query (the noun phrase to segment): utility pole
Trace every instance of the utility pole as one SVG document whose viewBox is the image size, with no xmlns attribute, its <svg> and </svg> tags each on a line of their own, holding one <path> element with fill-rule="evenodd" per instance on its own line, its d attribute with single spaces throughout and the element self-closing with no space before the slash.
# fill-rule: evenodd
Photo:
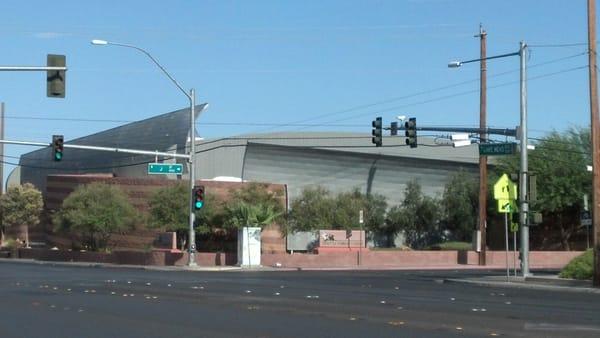
<svg viewBox="0 0 600 338">
<path fill-rule="evenodd" d="M 480 232 L 481 240 L 481 249 L 479 253 L 479 265 L 486 265 L 486 250 L 487 204 L 487 156 L 479 156 L 479 221 L 478 228 Z M 487 87 L 486 72 L 486 38 L 487 34 L 480 23 L 479 32 L 480 33 L 474 36 L 480 38 L 480 119 L 480 129 L 485 131 L 486 125 L 486 117 L 487 95 L 486 91 Z M 484 144 L 487 140 L 487 135 L 484 133 L 480 133 L 480 142 Z"/>
<path fill-rule="evenodd" d="M 529 206 L 527 193 L 528 181 L 528 164 L 527 141 L 527 105 L 526 76 L 526 44 L 521 40 L 519 49 L 520 63 L 520 147 L 520 170 L 519 174 L 520 178 L 519 183 L 519 218 L 521 234 L 520 238 L 521 260 L 521 271 L 524 278 L 529 275 L 529 237 L 528 210 Z"/>
<path fill-rule="evenodd" d="M 593 179 L 593 204 L 592 209 L 593 233 L 594 266 L 593 279 L 593 285 L 600 288 L 600 190 L 600 139 L 599 130 L 600 126 L 598 102 L 597 72 L 596 39 L 596 7 L 595 0 L 587 0 L 588 24 L 589 88 L 591 123 L 592 149 Z"/>
</svg>

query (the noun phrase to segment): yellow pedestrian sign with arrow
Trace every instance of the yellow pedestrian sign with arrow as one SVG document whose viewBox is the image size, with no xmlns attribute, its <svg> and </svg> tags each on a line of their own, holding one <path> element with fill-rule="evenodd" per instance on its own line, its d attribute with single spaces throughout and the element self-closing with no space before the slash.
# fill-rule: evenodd
<svg viewBox="0 0 600 338">
<path fill-rule="evenodd" d="M 511 181 L 507 174 L 503 174 L 494 185 L 494 197 L 498 202 L 498 213 L 512 213 L 517 211 L 516 203 L 517 195 L 517 185 Z"/>
</svg>

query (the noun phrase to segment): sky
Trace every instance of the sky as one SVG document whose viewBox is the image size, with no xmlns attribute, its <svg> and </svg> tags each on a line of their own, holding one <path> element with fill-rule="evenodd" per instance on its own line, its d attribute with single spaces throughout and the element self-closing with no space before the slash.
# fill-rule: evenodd
<svg viewBox="0 0 600 338">
<path fill-rule="evenodd" d="M 259 132 L 290 131 L 350 131 L 371 134 L 371 120 L 381 115 L 385 127 L 399 115 L 417 118 L 418 126 L 479 126 L 479 64 L 472 63 L 456 69 L 446 67 L 449 61 L 479 58 L 479 24 L 487 31 L 487 56 L 517 52 L 520 40 L 528 44 L 528 88 L 529 136 L 538 138 L 551 131 L 589 125 L 589 114 L 586 0 L 373 0 L 235 1 L 229 0 L 111 1 L 3 1 L 0 15 L 0 66 L 45 66 L 47 54 L 65 54 L 68 60 L 66 99 L 46 98 L 45 72 L 0 72 L 0 102 L 5 102 L 5 139 L 49 143 L 53 134 L 63 134 L 66 141 L 189 106 L 188 100 L 145 55 L 135 50 L 116 46 L 93 46 L 89 41 L 99 39 L 138 46 L 152 54 L 185 89 L 195 88 L 198 103 L 209 102 L 209 108 L 197 119 L 197 131 L 204 138 L 226 137 Z M 488 60 L 488 126 L 513 129 L 519 122 L 519 57 Z M 20 155 L 37 148 L 7 145 L 5 149 L 5 178 Z"/>
</svg>

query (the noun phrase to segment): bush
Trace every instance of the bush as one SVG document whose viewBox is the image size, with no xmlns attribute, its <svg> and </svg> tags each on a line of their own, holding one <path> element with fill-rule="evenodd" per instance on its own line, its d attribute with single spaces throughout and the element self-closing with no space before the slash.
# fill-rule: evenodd
<svg viewBox="0 0 600 338">
<path fill-rule="evenodd" d="M 584 279 L 591 279 L 593 275 L 593 251 L 590 249 L 583 254 L 575 258 L 565 266 L 561 272 L 560 271 L 559 277 L 564 278 L 570 278 L 583 280 Z"/>
<path fill-rule="evenodd" d="M 126 194 L 117 187 L 101 183 L 93 183 L 88 185 L 80 186 L 65 199 L 61 208 L 53 218 L 56 231 L 64 230 L 82 236 L 84 243 L 93 251 L 106 248 L 109 239 L 112 233 L 124 231 L 132 228 L 138 214 L 128 200 Z"/>
</svg>

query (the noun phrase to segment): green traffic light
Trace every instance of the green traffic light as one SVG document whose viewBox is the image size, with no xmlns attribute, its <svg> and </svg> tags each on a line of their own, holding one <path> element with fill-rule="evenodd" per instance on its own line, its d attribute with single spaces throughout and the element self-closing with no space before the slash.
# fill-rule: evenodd
<svg viewBox="0 0 600 338">
<path fill-rule="evenodd" d="M 195 204 L 195 209 L 200 209 L 202 208 L 204 203 L 202 202 L 204 201 L 196 201 Z"/>
<path fill-rule="evenodd" d="M 60 161 L 61 160 L 63 155 L 61 154 L 63 153 L 57 152 L 56 152 L 54 156 L 54 157 L 56 161 Z"/>
</svg>

